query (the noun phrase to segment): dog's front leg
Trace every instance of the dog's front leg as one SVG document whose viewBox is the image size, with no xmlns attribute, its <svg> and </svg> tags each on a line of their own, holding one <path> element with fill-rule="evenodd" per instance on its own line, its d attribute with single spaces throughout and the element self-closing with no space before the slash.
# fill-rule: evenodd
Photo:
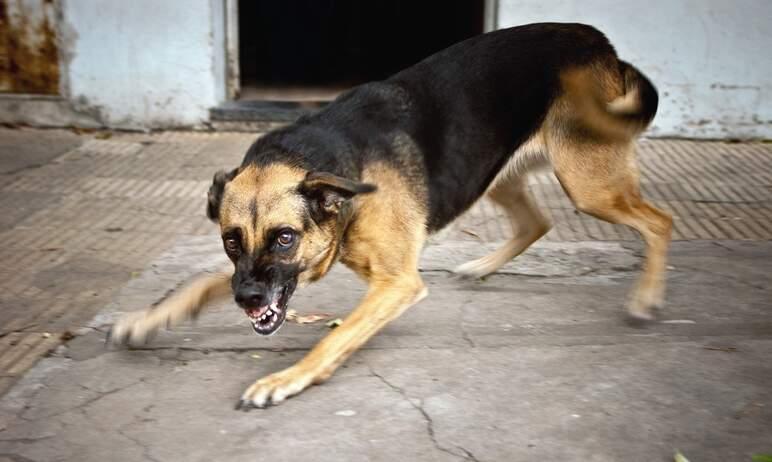
<svg viewBox="0 0 772 462">
<path fill-rule="evenodd" d="M 231 275 L 227 273 L 218 273 L 199 278 L 179 292 L 162 302 L 158 306 L 127 314 L 115 323 L 108 334 L 108 343 L 117 345 L 124 344 L 138 345 L 144 343 L 160 328 L 173 326 L 188 319 L 196 317 L 207 303 L 226 296 L 231 293 L 230 281 Z"/>
<path fill-rule="evenodd" d="M 260 379 L 246 390 L 236 408 L 247 408 L 251 406 L 262 408 L 271 404 L 276 404 L 312 385 L 322 383 L 355 351 L 386 324 L 397 317 L 409 307 L 419 301 L 427 295 L 427 290 L 416 272 L 415 274 L 386 281 L 373 282 L 361 303 L 345 320 L 342 324 L 324 338 L 298 363 L 284 370 Z"/>
</svg>

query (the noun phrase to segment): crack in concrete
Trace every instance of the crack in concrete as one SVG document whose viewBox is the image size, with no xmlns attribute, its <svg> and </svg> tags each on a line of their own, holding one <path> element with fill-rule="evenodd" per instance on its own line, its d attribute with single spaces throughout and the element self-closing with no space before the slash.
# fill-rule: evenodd
<svg viewBox="0 0 772 462">
<path fill-rule="evenodd" d="M 715 241 L 711 241 L 712 245 L 726 250 L 733 253 L 735 252 L 735 250 L 727 246 Z"/>
<path fill-rule="evenodd" d="M 657 337 L 631 336 L 626 332 L 618 332 L 609 334 L 597 333 L 583 333 L 575 334 L 563 331 L 537 335 L 516 330 L 497 332 L 493 337 L 502 343 L 490 343 L 491 335 L 481 334 L 488 340 L 488 344 L 480 345 L 470 336 L 464 339 L 464 334 L 448 337 L 452 339 L 461 337 L 468 345 L 481 350 L 489 350 L 493 351 L 510 348 L 528 348 L 536 346 L 554 347 L 595 346 L 606 346 L 612 342 L 619 345 L 632 345 L 652 342 L 678 343 L 695 341 L 716 336 L 712 331 L 708 333 L 696 332 L 692 329 L 684 333 L 677 331 L 670 333 L 666 331 L 651 331 Z M 148 352 L 177 350 L 204 354 L 215 353 L 232 353 L 239 354 L 259 352 L 270 353 L 290 353 L 310 351 L 310 347 L 290 347 L 278 349 L 274 347 L 209 347 L 162 346 L 158 347 L 133 348 L 128 351 Z M 417 346 L 413 345 L 371 346 L 364 346 L 357 351 L 395 351 L 420 349 L 431 351 L 446 351 L 459 349 L 459 344 L 449 344 L 440 346 L 426 345 Z M 766 339 L 770 328 L 767 324 L 749 323 L 740 326 L 744 331 L 733 331 L 729 336 L 739 339 Z M 198 360 L 195 358 L 181 359 L 175 358 L 160 358 L 165 360 L 182 362 Z M 507 342 L 508 338 L 527 339 L 532 343 L 525 344 L 521 341 Z M 704 326 L 718 325 L 726 326 L 722 323 L 709 323 Z M 543 342 L 538 340 L 544 338 Z"/>
<path fill-rule="evenodd" d="M 127 389 L 137 384 L 146 382 L 144 377 L 127 385 L 110 390 L 106 392 L 100 392 L 92 389 L 79 383 L 78 386 L 86 390 L 100 394 L 100 395 L 64 412 L 70 412 L 76 410 L 80 412 L 85 418 L 99 425 L 100 423 L 92 418 L 88 411 L 88 406 L 100 400 L 105 397 Z M 116 433 L 135 444 L 142 450 L 143 458 L 151 462 L 162 462 L 150 453 L 150 447 L 145 444 L 140 440 L 125 433 L 127 428 L 136 423 L 140 417 L 135 414 L 132 417 L 132 421 L 116 429 Z"/>
<path fill-rule="evenodd" d="M 478 346 L 476 344 L 469 334 L 464 323 L 464 318 L 466 314 L 465 307 L 471 302 L 471 298 L 467 298 L 459 305 L 459 309 L 461 321 L 459 325 L 462 335 L 463 340 L 464 340 L 468 343 L 470 347 L 475 348 Z"/>
<path fill-rule="evenodd" d="M 419 269 L 419 273 L 430 274 L 437 273 L 454 275 L 460 280 L 483 282 L 488 279 L 496 276 L 511 277 L 541 278 L 558 277 L 574 277 L 572 276 L 560 275 L 556 276 L 531 273 L 525 273 L 508 270 L 498 271 L 479 278 L 461 276 L 454 272 L 453 270 L 441 268 L 437 268 L 433 269 Z"/>
<path fill-rule="evenodd" d="M 30 170 L 36 170 L 42 168 L 48 164 L 42 163 L 35 163 L 37 164 L 32 164 L 24 166 L 14 169 L 3 172 L 0 172 L 0 175 L 5 176 L 11 176 Z"/>
<path fill-rule="evenodd" d="M 681 269 L 686 269 L 698 273 L 702 272 L 717 277 L 724 278 L 737 283 L 743 286 L 752 288 L 756 290 L 766 291 L 768 289 L 764 285 L 752 283 L 740 277 L 729 274 L 713 271 L 708 269 L 704 267 L 697 268 L 685 265 L 679 265 L 678 268 Z"/>
<path fill-rule="evenodd" d="M 526 273 L 508 270 L 498 271 L 490 274 L 481 278 L 466 278 L 459 276 L 452 270 L 441 268 L 433 269 L 419 269 L 419 273 L 426 274 L 431 274 L 435 273 L 448 274 L 458 277 L 459 280 L 464 280 L 472 282 L 483 282 L 491 278 L 500 277 L 528 278 L 535 279 L 543 279 L 547 278 L 554 279 L 567 279 L 588 276 L 600 272 L 600 268 L 592 268 L 578 272 L 575 274 L 548 274 Z"/>
<path fill-rule="evenodd" d="M 47 436 L 33 437 L 24 437 L 16 438 L 0 439 L 0 442 L 5 443 L 33 444 L 40 441 L 50 439 L 55 437 L 57 435 L 45 435 Z"/>
<path fill-rule="evenodd" d="M 29 422 L 35 422 L 42 419 L 50 419 L 75 411 L 81 411 L 87 418 L 86 409 L 87 407 L 95 403 L 108 396 L 125 390 L 140 383 L 145 383 L 145 378 L 140 378 L 139 380 L 123 386 L 103 392 L 98 391 L 78 383 L 77 386 L 92 393 L 96 393 L 98 395 L 79 404 L 56 413 L 42 416 L 35 418 L 30 418 L 24 415 L 31 407 L 25 407 L 16 417 Z M 29 402 L 33 402 L 32 398 Z"/>
<path fill-rule="evenodd" d="M 151 462 L 162 462 L 153 456 L 150 451 L 150 447 L 142 442 L 142 441 L 127 434 L 125 432 L 124 428 L 117 429 L 117 433 L 126 439 L 130 441 L 136 445 L 141 449 L 143 454 L 143 458 Z"/>
<path fill-rule="evenodd" d="M 105 349 L 104 353 L 81 359 L 70 357 L 66 359 L 76 362 L 87 361 L 106 353 L 123 351 L 136 352 L 151 352 L 174 351 L 200 353 L 204 355 L 212 353 L 234 353 L 239 354 L 259 352 L 272 353 L 286 353 L 309 352 L 313 345 L 306 347 L 207 347 L 183 346 L 136 346 L 123 349 L 119 348 Z M 378 347 L 365 345 L 357 351 L 388 351 L 411 350 L 417 348 L 414 346 L 401 346 L 399 345 Z M 422 345 L 420 349 L 441 351 L 456 348 L 452 345 L 442 346 Z M 162 358 L 167 359 L 179 360 L 175 358 Z M 499 345 L 493 348 L 501 348 Z"/>
<path fill-rule="evenodd" d="M 372 365 L 367 364 L 372 376 L 378 379 L 389 388 L 397 393 L 410 405 L 421 414 L 426 423 L 427 433 L 435 448 L 440 451 L 464 460 L 469 460 L 473 462 L 480 462 L 471 452 L 460 446 L 454 446 L 464 454 L 458 454 L 440 444 L 437 438 L 434 427 L 434 421 L 427 411 L 419 404 L 410 399 L 404 389 L 393 384 L 384 377 L 376 372 Z"/>
<path fill-rule="evenodd" d="M 461 326 L 462 338 L 468 343 L 470 347 L 474 348 L 478 347 L 470 336 L 462 322 Z"/>
<path fill-rule="evenodd" d="M 100 326 L 96 327 L 84 325 L 77 326 L 73 326 L 72 330 L 74 334 L 71 338 L 66 341 L 71 340 L 77 336 L 81 335 L 80 331 L 90 330 L 101 334 L 106 335 L 109 333 L 109 326 Z"/>
<path fill-rule="evenodd" d="M 0 460 L 5 461 L 5 457 L 12 462 L 36 462 L 31 459 L 25 457 L 15 453 L 0 453 Z M 61 460 L 61 458 L 57 458 L 54 462 Z"/>
<path fill-rule="evenodd" d="M 619 243 L 620 247 L 625 250 L 629 251 L 632 256 L 639 259 L 645 259 L 645 250 L 641 247 L 641 243 L 637 241 L 624 241 Z"/>
<path fill-rule="evenodd" d="M 98 391 L 79 383 L 77 385 L 83 389 L 93 393 L 97 393 L 98 396 L 83 403 L 79 405 L 74 407 L 73 409 L 84 408 L 91 404 L 95 403 L 105 397 L 127 389 L 133 386 L 145 381 L 144 377 L 140 379 L 136 381 L 126 385 L 119 387 L 103 392 Z"/>
<path fill-rule="evenodd" d="M 278 351 L 276 347 L 205 347 L 183 346 L 143 346 L 141 347 L 131 347 L 126 349 L 129 351 L 168 351 L 172 350 L 192 352 L 197 352 L 205 354 L 212 353 L 248 353 L 257 351 L 281 353 L 288 352 L 306 352 L 310 350 L 310 347 L 292 347 L 282 348 Z"/>
<path fill-rule="evenodd" d="M 18 409 L 14 413 L 14 418 L 22 420 L 29 422 L 32 422 L 36 419 L 30 419 L 24 416 L 24 413 L 30 409 L 30 403 L 35 402 L 39 394 L 47 388 L 49 387 L 48 377 L 44 377 L 38 384 L 39 386 L 34 389 L 30 396 L 26 397 L 24 400 L 25 404 Z"/>
<path fill-rule="evenodd" d="M 159 306 L 162 303 L 168 299 L 176 292 L 180 290 L 189 280 L 189 278 L 184 278 L 183 280 L 179 281 L 172 287 L 166 290 L 164 294 L 150 305 L 149 309 L 152 310 Z"/>
<path fill-rule="evenodd" d="M 472 452 L 460 446 L 456 446 L 456 448 L 460 450 L 466 454 L 467 458 L 473 462 L 480 462 Z"/>
</svg>

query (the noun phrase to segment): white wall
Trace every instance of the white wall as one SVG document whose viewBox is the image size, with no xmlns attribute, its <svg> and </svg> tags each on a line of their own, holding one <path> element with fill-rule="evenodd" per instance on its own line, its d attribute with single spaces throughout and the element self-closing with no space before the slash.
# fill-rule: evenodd
<svg viewBox="0 0 772 462">
<path fill-rule="evenodd" d="M 649 135 L 715 138 L 772 138 L 772 0 L 486 0 L 495 6 L 498 27 L 544 21 L 566 21 L 590 23 L 606 33 L 621 56 L 643 70 L 660 89 L 661 107 Z M 68 104 L 53 115 L 39 109 L 39 104 L 53 102 L 12 98 L 0 107 L 0 119 L 40 124 L 101 124 L 122 128 L 152 128 L 199 125 L 208 120 L 208 109 L 226 100 L 226 80 L 224 0 L 58 0 L 62 17 L 59 26 L 61 90 Z"/>
<path fill-rule="evenodd" d="M 650 134 L 656 136 L 680 136 L 710 138 L 772 138 L 772 0 L 651 0 L 639 1 L 587 0 L 498 0 L 498 27 L 505 27 L 534 22 L 582 22 L 596 26 L 608 36 L 622 58 L 632 63 L 648 75 L 659 89 L 661 101 L 659 110 Z"/>
<path fill-rule="evenodd" d="M 85 111 L 94 112 L 105 125 L 123 128 L 139 128 L 196 125 L 208 120 L 208 109 L 225 100 L 224 19 L 223 1 L 217 0 L 62 0 L 62 46 L 65 56 L 66 96 Z"/>
</svg>

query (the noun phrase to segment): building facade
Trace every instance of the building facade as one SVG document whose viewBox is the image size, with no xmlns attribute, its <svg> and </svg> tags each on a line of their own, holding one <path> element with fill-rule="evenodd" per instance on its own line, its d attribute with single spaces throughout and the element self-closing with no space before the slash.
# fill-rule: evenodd
<svg viewBox="0 0 772 462">
<path fill-rule="evenodd" d="M 238 100 L 245 92 L 240 72 L 279 62 L 262 59 L 259 53 L 271 54 L 261 43 L 249 43 L 250 24 L 263 24 L 256 33 L 273 24 L 283 31 L 293 28 L 293 14 L 300 16 L 319 4 L 292 0 L 280 11 L 264 0 L 262 9 L 233 0 L 134 0 L 130 2 L 107 0 L 0 0 L 0 122 L 52 126 L 79 126 L 123 129 L 202 128 L 209 126 L 213 108 Z M 581 22 L 596 26 L 607 34 L 622 58 L 642 69 L 660 89 L 661 106 L 649 136 L 732 139 L 772 139 L 772 32 L 772 3 L 768 0 L 652 0 L 645 2 L 602 0 L 469 0 L 477 12 L 449 11 L 448 3 L 427 1 L 424 12 L 415 12 L 403 1 L 394 29 L 399 29 L 404 18 L 418 18 L 421 37 L 431 37 L 440 25 L 453 22 L 451 15 L 463 16 L 453 30 L 469 34 L 462 23 L 467 18 L 480 23 L 480 31 L 542 21 Z M 305 22 L 297 20 L 297 30 L 275 38 L 272 49 L 302 73 L 303 54 L 290 63 L 293 53 L 322 42 L 312 34 L 326 33 L 308 25 L 330 21 L 318 7 Z M 369 17 L 362 11 L 346 16 L 359 23 L 346 39 L 346 50 L 355 60 L 367 55 L 367 48 L 356 44 L 367 34 Z M 341 0 L 335 14 L 358 3 Z M 432 24 L 421 24 L 427 14 L 433 14 Z M 351 79 L 337 83 L 340 88 L 353 84 Z M 247 11 L 262 18 L 239 16 Z M 259 81 L 252 94 L 261 95 Z M 288 49 L 297 36 L 303 39 Z"/>
</svg>

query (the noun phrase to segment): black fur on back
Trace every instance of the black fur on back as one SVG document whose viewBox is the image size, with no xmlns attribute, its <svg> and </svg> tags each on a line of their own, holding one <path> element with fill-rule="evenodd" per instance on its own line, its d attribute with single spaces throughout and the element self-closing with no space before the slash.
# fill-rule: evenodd
<svg viewBox="0 0 772 462">
<path fill-rule="evenodd" d="M 254 143 L 247 153 L 243 164 L 256 163 L 288 162 L 313 171 L 323 171 L 358 180 L 365 164 L 375 161 L 391 163 L 407 176 L 429 211 L 428 231 L 440 229 L 462 213 L 480 197 L 515 150 L 539 128 L 553 100 L 560 92 L 559 71 L 567 67 L 586 64 L 596 59 L 615 55 L 615 51 L 603 34 L 590 26 L 578 24 L 542 23 L 503 29 L 466 40 L 437 53 L 383 81 L 365 84 L 351 89 L 318 113 L 302 118 L 292 125 L 269 133 Z M 399 143 L 406 136 L 413 142 L 408 145 Z"/>
</svg>

